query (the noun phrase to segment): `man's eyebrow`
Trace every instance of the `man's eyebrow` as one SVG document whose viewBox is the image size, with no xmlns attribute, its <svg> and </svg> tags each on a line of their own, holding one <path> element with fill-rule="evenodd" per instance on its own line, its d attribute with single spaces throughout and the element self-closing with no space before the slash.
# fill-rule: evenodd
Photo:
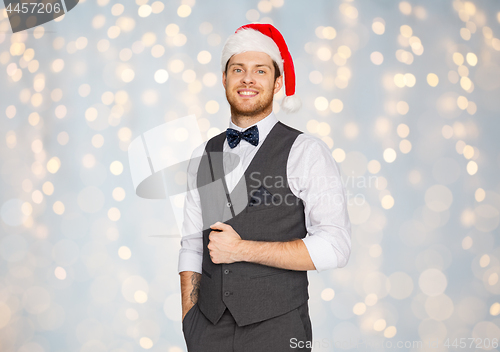
<svg viewBox="0 0 500 352">
<path fill-rule="evenodd" d="M 228 68 L 234 65 L 237 66 L 245 66 L 245 64 L 241 63 L 231 63 L 228 67 Z M 271 66 L 270 66 L 266 64 L 258 64 L 254 66 L 259 67 L 266 67 L 270 69 L 271 69 Z"/>
</svg>

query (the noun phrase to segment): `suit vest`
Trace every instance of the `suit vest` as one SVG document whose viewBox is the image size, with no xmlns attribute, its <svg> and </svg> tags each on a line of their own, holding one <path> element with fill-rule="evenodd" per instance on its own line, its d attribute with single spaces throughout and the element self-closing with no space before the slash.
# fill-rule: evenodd
<svg viewBox="0 0 500 352">
<path fill-rule="evenodd" d="M 226 137 L 224 132 L 210 139 L 207 143 L 204 154 L 200 161 L 197 176 L 197 187 L 200 195 L 203 223 L 203 260 L 198 305 L 203 314 L 215 325 L 227 307 L 238 325 L 242 326 L 265 320 L 289 312 L 308 300 L 308 286 L 307 271 L 288 270 L 247 262 L 239 262 L 228 264 L 215 264 L 211 261 L 207 247 L 211 230 L 209 226 L 218 221 L 231 225 L 243 240 L 264 241 L 287 241 L 304 238 L 307 234 L 303 202 L 290 191 L 287 178 L 287 163 L 289 154 L 294 141 L 301 132 L 277 121 L 233 190 L 229 193 L 224 175 L 232 171 L 232 165 L 238 165 L 238 157 L 232 153 L 223 153 L 223 145 Z"/>
</svg>

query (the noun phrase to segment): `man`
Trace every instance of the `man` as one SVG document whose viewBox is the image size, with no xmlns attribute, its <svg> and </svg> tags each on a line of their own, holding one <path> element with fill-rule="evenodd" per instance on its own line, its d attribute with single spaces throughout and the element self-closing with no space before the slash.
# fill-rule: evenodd
<svg viewBox="0 0 500 352">
<path fill-rule="evenodd" d="M 182 298 L 183 330 L 189 352 L 252 352 L 311 351 L 312 329 L 308 309 L 307 269 L 321 271 L 346 265 L 351 252 L 350 224 L 347 212 L 345 188 L 342 184 L 338 167 L 325 143 L 313 136 L 309 136 L 278 121 L 273 112 L 273 97 L 285 83 L 286 93 L 282 106 L 285 111 L 297 111 L 301 103 L 295 95 L 295 77 L 293 63 L 283 38 L 275 27 L 265 24 L 251 24 L 239 28 L 226 42 L 222 54 L 222 81 L 231 110 L 230 128 L 196 149 L 188 171 L 188 193 L 186 198 L 179 264 Z"/>
</svg>

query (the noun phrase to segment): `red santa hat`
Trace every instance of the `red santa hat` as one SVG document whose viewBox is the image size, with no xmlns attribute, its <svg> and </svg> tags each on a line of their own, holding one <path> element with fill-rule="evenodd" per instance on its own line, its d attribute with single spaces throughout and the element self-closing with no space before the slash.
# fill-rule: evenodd
<svg viewBox="0 0 500 352">
<path fill-rule="evenodd" d="M 269 55 L 272 60 L 276 62 L 282 75 L 284 74 L 285 97 L 282 101 L 281 106 L 284 111 L 288 113 L 298 111 L 301 106 L 301 100 L 295 93 L 295 74 L 293 62 L 284 39 L 280 32 L 273 26 L 269 24 L 248 24 L 239 28 L 227 39 L 222 52 L 221 64 L 222 72 L 225 72 L 227 62 L 233 55 L 248 51 L 254 51 L 263 52 Z"/>
</svg>

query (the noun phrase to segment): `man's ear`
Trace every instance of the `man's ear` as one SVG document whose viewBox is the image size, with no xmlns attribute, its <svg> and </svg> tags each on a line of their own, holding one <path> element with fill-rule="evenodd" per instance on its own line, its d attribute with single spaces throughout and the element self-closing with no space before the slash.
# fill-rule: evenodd
<svg viewBox="0 0 500 352">
<path fill-rule="evenodd" d="M 279 92 L 283 85 L 283 75 L 281 75 L 276 79 L 274 87 L 274 94 L 277 94 Z"/>
<path fill-rule="evenodd" d="M 226 87 L 226 74 L 227 73 L 223 72 L 222 77 L 222 82 L 225 89 Z"/>
</svg>

